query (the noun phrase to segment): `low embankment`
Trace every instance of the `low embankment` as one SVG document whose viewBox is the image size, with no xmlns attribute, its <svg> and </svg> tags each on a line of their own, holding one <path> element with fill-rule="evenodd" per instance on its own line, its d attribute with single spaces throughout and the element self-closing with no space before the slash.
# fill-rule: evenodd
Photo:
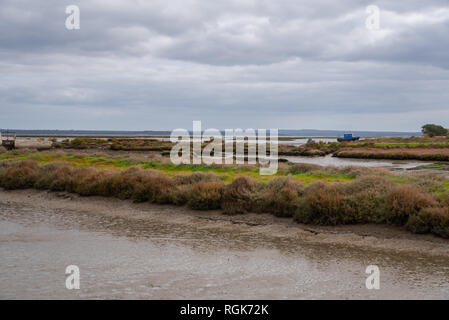
<svg viewBox="0 0 449 320">
<path fill-rule="evenodd" d="M 332 154 L 336 157 L 349 158 L 375 159 L 398 160 L 413 160 L 436 161 L 449 161 L 449 139 L 442 139 L 418 137 L 416 138 L 383 138 L 362 140 L 357 142 L 344 142 L 340 143 L 334 142 L 327 142 L 310 143 L 298 146 L 284 145 L 280 147 L 279 154 L 293 156 L 323 156 Z"/>
<path fill-rule="evenodd" d="M 197 210 L 222 209 L 224 214 L 242 214 L 248 212 L 266 212 L 282 217 L 293 217 L 297 222 L 322 225 L 354 224 L 361 223 L 378 223 L 402 226 L 415 233 L 432 233 L 439 236 L 449 238 L 449 182 L 445 178 L 427 174 L 395 175 L 382 170 L 363 168 L 326 168 L 312 165 L 290 164 L 281 170 L 282 176 L 276 176 L 264 182 L 245 175 L 238 175 L 227 184 L 219 174 L 205 171 L 203 166 L 198 168 L 203 171 L 169 176 L 161 170 L 164 164 L 152 163 L 153 169 L 145 169 L 145 165 L 129 167 L 130 163 L 120 162 L 121 167 L 101 170 L 86 166 L 76 168 L 70 161 L 65 162 L 50 161 L 47 156 L 47 164 L 41 164 L 33 160 L 8 159 L 0 163 L 0 187 L 7 189 L 24 189 L 29 188 L 76 193 L 83 196 L 101 196 L 131 199 L 141 202 L 147 201 L 162 204 L 186 205 Z M 338 176 L 348 178 L 332 181 L 326 180 L 326 176 Z M 315 177 L 305 183 L 295 177 Z"/>
<path fill-rule="evenodd" d="M 436 161 L 449 161 L 449 148 L 421 148 L 415 147 L 417 148 L 344 148 L 334 153 L 334 156 L 338 157 L 347 158 L 379 159 L 398 160 L 413 160 Z"/>
</svg>

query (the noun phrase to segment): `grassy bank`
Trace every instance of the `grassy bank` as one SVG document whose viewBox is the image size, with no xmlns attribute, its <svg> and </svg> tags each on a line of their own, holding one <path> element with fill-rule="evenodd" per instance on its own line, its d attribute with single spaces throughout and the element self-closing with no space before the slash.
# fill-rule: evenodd
<svg viewBox="0 0 449 320">
<path fill-rule="evenodd" d="M 169 176 L 174 176 L 178 174 L 188 174 L 196 172 L 213 173 L 219 176 L 224 182 L 229 183 L 238 176 L 242 175 L 249 176 L 260 182 L 266 182 L 273 178 L 273 176 L 261 176 L 259 173 L 259 167 L 254 165 L 175 165 L 167 158 L 154 155 L 146 155 L 127 153 L 120 155 L 102 155 L 85 153 L 45 152 L 14 151 L 0 154 L 0 160 L 8 161 L 31 160 L 35 161 L 42 165 L 55 162 L 63 163 L 78 168 L 88 167 L 100 170 L 122 170 L 130 167 L 135 166 L 145 169 L 152 169 L 157 170 Z M 325 168 L 319 166 L 307 165 L 280 164 L 279 170 L 275 176 L 283 176 L 290 175 L 294 178 L 305 184 L 318 180 L 323 180 L 327 182 L 344 181 L 348 181 L 354 178 L 358 175 L 360 170 L 356 169 L 342 171 L 337 169 Z"/>
<path fill-rule="evenodd" d="M 299 146 L 280 146 L 279 155 L 300 156 L 323 156 L 332 154 L 336 157 L 349 158 L 374 159 L 401 160 L 447 161 L 449 161 L 449 139 L 441 138 L 428 138 L 420 137 L 418 138 L 388 138 L 368 139 L 356 142 L 346 142 L 340 143 L 334 142 L 324 143 L 326 142 L 312 143 Z"/>
<path fill-rule="evenodd" d="M 156 139 L 133 139 L 129 138 L 125 139 L 121 138 L 110 138 L 106 139 L 96 138 L 83 138 L 79 137 L 72 140 L 67 139 L 61 142 L 53 142 L 53 148 L 76 149 L 93 149 L 133 151 L 170 151 L 174 144 L 169 142 Z"/>
<path fill-rule="evenodd" d="M 260 176 L 256 166 L 199 166 L 183 165 L 177 166 L 159 159 L 116 157 L 37 152 L 25 153 L 12 153 L 0 154 L 0 186 L 6 189 L 34 188 L 47 190 L 72 192 L 85 196 L 94 195 L 166 204 L 185 205 L 197 210 L 222 209 L 225 214 L 236 214 L 248 212 L 265 212 L 284 217 L 291 217 L 301 223 L 328 225 L 366 223 L 379 223 L 403 226 L 414 233 L 430 233 L 449 238 L 449 180 L 435 175 L 420 174 L 396 175 L 384 170 L 353 167 L 339 168 L 300 164 L 284 164 L 275 176 Z"/>
<path fill-rule="evenodd" d="M 401 160 L 412 160 L 435 161 L 449 161 L 449 148 L 423 148 L 419 147 L 407 148 L 360 148 L 353 147 L 349 148 L 344 148 L 334 153 L 334 156 L 344 158 L 378 159 Z"/>
</svg>

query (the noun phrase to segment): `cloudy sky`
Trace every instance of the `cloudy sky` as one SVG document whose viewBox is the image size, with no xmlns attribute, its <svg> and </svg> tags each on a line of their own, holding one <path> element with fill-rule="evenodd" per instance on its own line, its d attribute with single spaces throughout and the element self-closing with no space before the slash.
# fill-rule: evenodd
<svg viewBox="0 0 449 320">
<path fill-rule="evenodd" d="M 437 122 L 449 127 L 449 4 L 447 0 L 362 1 L 358 0 L 333 1 L 267 0 L 196 1 L 192 0 L 0 0 L 0 128 L 37 129 L 170 130 L 177 128 L 191 128 L 193 120 L 202 120 L 203 127 L 228 128 L 259 128 L 417 131 L 424 122 Z M 65 25 L 67 5 L 77 5 L 80 10 L 80 30 L 68 30 Z M 367 28 L 367 5 L 376 5 L 380 10 L 380 29 Z"/>
</svg>

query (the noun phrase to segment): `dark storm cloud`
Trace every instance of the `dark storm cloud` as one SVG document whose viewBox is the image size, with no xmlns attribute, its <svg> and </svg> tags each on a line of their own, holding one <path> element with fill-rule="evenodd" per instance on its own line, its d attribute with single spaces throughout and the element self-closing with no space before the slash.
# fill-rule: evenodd
<svg viewBox="0 0 449 320">
<path fill-rule="evenodd" d="M 290 128 L 308 127 L 346 129 L 416 130 L 423 121 L 439 121 L 448 126 L 449 82 L 449 8 L 446 0 L 414 1 L 322 1 L 162 1 L 50 0 L 42 1 L 2 0 L 0 14 L 0 127 L 115 129 L 168 129 L 188 125 L 192 119 L 200 119 L 215 127 L 255 126 Z M 65 6 L 77 4 L 81 11 L 81 29 L 70 31 L 65 28 Z M 380 8 L 380 30 L 372 31 L 365 28 L 366 6 L 372 3 Z"/>
</svg>

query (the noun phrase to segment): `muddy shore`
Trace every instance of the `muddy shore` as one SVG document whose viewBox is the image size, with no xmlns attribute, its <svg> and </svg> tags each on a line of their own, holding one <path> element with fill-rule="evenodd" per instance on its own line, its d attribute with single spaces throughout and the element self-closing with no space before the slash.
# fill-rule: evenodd
<svg viewBox="0 0 449 320">
<path fill-rule="evenodd" d="M 430 256 L 449 257 L 449 240 L 442 239 L 431 235 L 420 235 L 412 234 L 398 227 L 379 225 L 356 225 L 324 227 L 298 224 L 289 219 L 275 217 L 269 214 L 249 214 L 229 216 L 222 214 L 220 210 L 201 211 L 191 210 L 187 208 L 168 205 L 158 205 L 147 203 L 136 203 L 112 198 L 94 197 L 82 197 L 72 194 L 30 190 L 5 191 L 0 189 L 0 205 L 7 206 L 24 206 L 38 208 L 56 209 L 66 211 L 81 211 L 87 215 L 98 216 L 107 216 L 128 221 L 130 227 L 138 227 L 143 233 L 145 224 L 157 221 L 168 221 L 172 224 L 179 225 L 193 226 L 205 229 L 220 229 L 224 232 L 241 232 L 247 234 L 262 235 L 274 238 L 285 239 L 297 239 L 304 242 L 356 247 L 368 249 L 409 254 L 417 254 Z"/>
</svg>

